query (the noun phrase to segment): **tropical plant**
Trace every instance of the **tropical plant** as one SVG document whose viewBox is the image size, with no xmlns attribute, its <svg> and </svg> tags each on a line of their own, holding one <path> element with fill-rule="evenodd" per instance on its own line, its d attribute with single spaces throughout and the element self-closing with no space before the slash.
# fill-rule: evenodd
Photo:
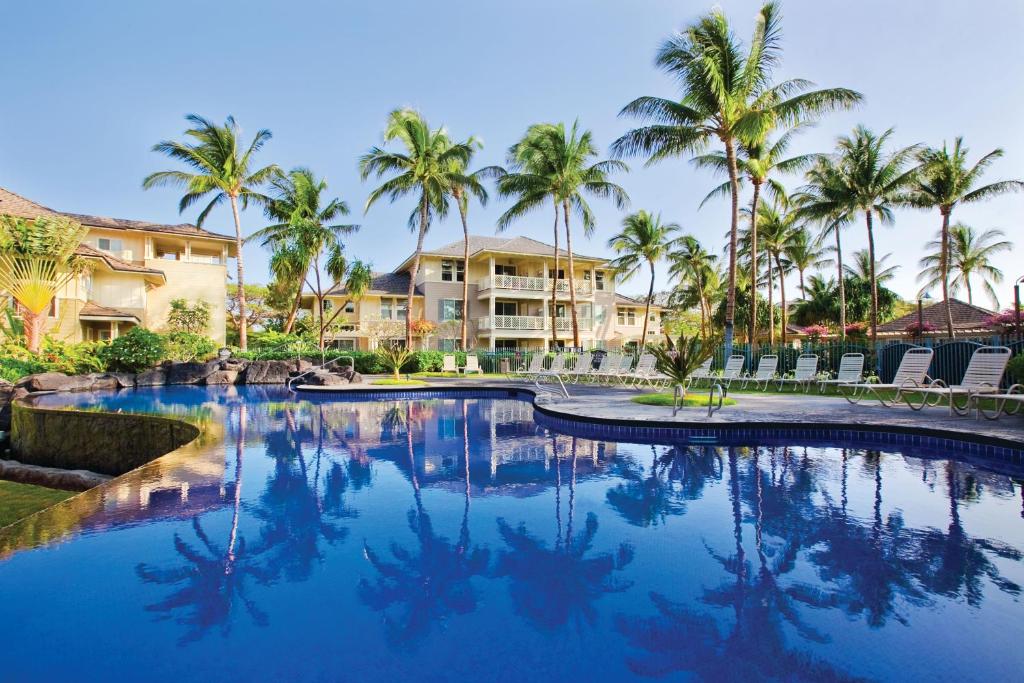
<svg viewBox="0 0 1024 683">
<path fill-rule="evenodd" d="M 167 357 L 167 344 L 165 338 L 158 334 L 141 327 L 133 327 L 124 334 L 120 335 L 100 352 L 101 357 L 105 362 L 108 369 L 113 371 L 138 372 L 149 368 Z"/>
<path fill-rule="evenodd" d="M 1014 243 L 1004 239 L 1005 235 L 1001 230 L 993 229 L 978 233 L 971 227 L 960 223 L 948 227 L 948 251 L 946 277 L 948 281 L 950 269 L 955 273 L 946 288 L 951 295 L 955 295 L 965 288 L 969 304 L 973 304 L 972 276 L 980 278 L 982 286 L 995 308 L 1000 305 L 994 285 L 1002 282 L 1004 273 L 991 262 L 995 254 L 1011 250 Z M 942 283 L 942 238 L 940 234 L 936 239 L 927 243 L 924 248 L 931 251 L 918 262 L 922 270 L 918 276 L 918 281 L 923 283 L 921 290 L 922 293 Z"/>
<path fill-rule="evenodd" d="M 175 331 L 166 335 L 166 350 L 165 354 L 167 359 L 183 362 L 191 362 L 199 360 L 205 360 L 214 354 L 217 349 L 217 344 L 211 339 L 204 335 L 186 331 Z"/>
<path fill-rule="evenodd" d="M 272 319 L 277 319 L 283 314 L 271 304 L 270 291 L 266 286 L 255 284 L 244 285 L 245 309 L 245 319 L 244 324 L 249 330 L 266 325 Z M 240 314 L 242 293 L 236 284 L 228 283 L 227 288 L 226 311 L 228 334 L 234 338 L 235 343 L 240 335 L 239 331 L 243 323 Z"/>
<path fill-rule="evenodd" d="M 272 248 L 271 270 L 277 281 L 299 281 L 284 326 L 284 333 L 291 333 L 301 302 L 304 283 L 312 290 L 316 299 L 318 312 L 323 315 L 324 296 L 331 286 L 337 283 L 345 269 L 344 246 L 343 239 L 358 230 L 359 226 L 333 222 L 350 213 L 347 204 L 339 198 L 326 199 L 327 181 L 319 178 L 308 168 L 299 167 L 291 170 L 287 175 L 280 175 L 271 180 L 269 200 L 264 203 L 265 216 L 277 222 L 254 233 L 247 241 L 260 240 L 262 246 Z M 328 284 L 322 281 L 322 274 L 326 274 L 333 279 Z M 326 265 L 320 262 L 326 255 Z"/>
<path fill-rule="evenodd" d="M 584 196 L 588 194 L 600 198 L 611 198 L 620 210 L 628 206 L 629 199 L 624 189 L 608 180 L 612 172 L 629 170 L 625 164 L 616 160 L 592 161 L 598 153 L 590 130 L 580 130 L 577 120 L 568 130 L 564 124 L 536 124 L 530 127 L 522 139 L 509 150 L 509 164 L 514 172 L 502 174 L 499 179 L 499 192 L 503 197 L 516 196 L 516 202 L 499 218 L 498 229 L 503 230 L 512 222 L 542 205 L 550 197 L 555 207 L 555 271 L 552 284 L 552 329 L 556 328 L 554 306 L 557 294 L 558 266 L 557 239 L 557 222 L 560 210 L 565 231 L 568 266 L 568 283 L 574 347 L 580 347 L 575 281 L 574 258 L 570 217 L 573 212 L 580 218 L 586 236 L 590 237 L 595 227 L 594 215 Z"/>
<path fill-rule="evenodd" d="M 871 314 L 870 319 L 872 343 L 876 345 L 879 320 L 878 283 L 874 273 L 876 262 L 874 232 L 874 218 L 885 224 L 893 223 L 893 208 L 908 202 L 919 168 L 911 164 L 919 150 L 916 145 L 890 151 L 886 149 L 893 132 L 891 128 L 878 136 L 863 126 L 857 126 L 849 136 L 841 136 L 838 140 L 834 164 L 825 167 L 825 178 L 816 173 L 810 185 L 801 191 L 801 210 L 806 218 L 817 219 L 833 224 L 852 220 L 857 214 L 863 214 L 867 231 L 869 259 L 871 270 Z"/>
<path fill-rule="evenodd" d="M 213 194 L 212 198 L 196 219 L 196 226 L 202 227 L 210 212 L 227 199 L 231 207 L 235 230 L 237 281 L 239 288 L 239 345 L 244 351 L 247 347 L 247 322 L 244 282 L 243 237 L 239 208 L 246 209 L 251 201 L 260 205 L 266 199 L 257 189 L 281 173 L 274 163 L 253 171 L 254 156 L 273 135 L 268 129 L 260 129 L 247 147 L 239 139 L 240 130 L 233 117 L 228 115 L 224 125 L 219 126 L 196 114 L 190 114 L 185 117 L 191 127 L 184 132 L 187 142 L 163 141 L 154 146 L 152 150 L 183 163 L 193 171 L 168 170 L 152 173 L 143 180 L 143 189 L 167 185 L 183 187 L 186 191 L 179 203 L 179 213 L 183 212 L 195 203 Z"/>
<path fill-rule="evenodd" d="M 681 87 L 682 95 L 679 101 L 656 97 L 640 97 L 626 106 L 621 113 L 651 121 L 650 125 L 630 131 L 614 143 L 613 150 L 618 155 L 644 154 L 648 156 L 648 164 L 703 149 L 715 138 L 720 142 L 725 154 L 731 199 L 731 212 L 725 335 L 726 352 L 731 354 L 736 300 L 736 264 L 739 221 L 739 170 L 737 142 L 761 140 L 765 132 L 780 125 L 791 125 L 831 109 L 850 107 L 862 98 L 857 92 L 841 88 L 809 91 L 810 82 L 798 79 L 771 85 L 772 73 L 781 59 L 780 13 L 776 2 L 766 2 L 758 13 L 749 47 L 745 51 L 735 36 L 723 11 L 717 8 L 662 44 L 655 63 L 674 77 Z"/>
<path fill-rule="evenodd" d="M 394 379 L 400 379 L 400 370 L 410 359 L 415 354 L 412 350 L 392 340 L 388 340 L 380 344 L 377 349 L 376 353 L 382 366 L 388 371 L 392 373 Z"/>
<path fill-rule="evenodd" d="M 876 259 L 873 272 L 868 249 L 856 250 L 851 256 L 853 261 L 844 266 L 844 271 L 846 276 L 869 282 L 873 276 L 880 286 L 891 281 L 900 267 L 899 265 L 887 265 L 887 261 L 893 256 L 890 252 Z"/>
<path fill-rule="evenodd" d="M 805 272 L 809 269 L 817 268 L 826 264 L 825 251 L 816 238 L 812 237 L 806 226 L 798 225 L 794 229 L 784 246 L 783 253 L 786 258 L 799 275 L 799 285 L 801 293 L 801 298 L 806 298 L 805 277 Z"/>
<path fill-rule="evenodd" d="M 655 265 L 667 255 L 673 243 L 672 235 L 682 229 L 675 223 L 663 224 L 659 215 L 653 215 L 643 209 L 624 218 L 621 231 L 609 240 L 608 246 L 619 255 L 611 263 L 621 282 L 627 281 L 639 272 L 646 263 L 650 273 L 649 289 L 645 302 L 644 320 L 640 346 L 646 345 L 650 308 L 654 295 L 655 273 Z"/>
<path fill-rule="evenodd" d="M 59 217 L 40 217 L 34 220 L 0 215 L 0 291 L 5 291 L 13 298 L 20 316 L 28 350 L 38 354 L 42 342 L 47 310 L 52 306 L 56 296 L 87 266 L 75 253 L 87 231 L 85 227 L 70 219 Z"/>
<path fill-rule="evenodd" d="M 473 140 L 454 144 L 444 128 L 431 129 L 420 113 L 409 109 L 391 111 L 384 134 L 385 142 L 398 141 L 405 152 L 391 152 L 375 146 L 361 157 L 359 163 L 361 177 L 363 181 L 371 177 L 387 179 L 371 192 L 365 204 L 364 213 L 385 195 L 392 203 L 410 194 L 418 195 L 417 206 L 410 216 L 408 226 L 417 231 L 417 243 L 410 274 L 407 298 L 408 313 L 405 327 L 406 347 L 412 347 L 412 308 L 423 243 L 433 217 L 442 218 L 447 215 L 454 187 L 466 187 L 473 181 L 461 171 L 468 167 L 475 148 Z"/>
<path fill-rule="evenodd" d="M 803 333 L 807 336 L 809 340 L 816 343 L 828 335 L 830 331 L 829 328 L 823 325 L 811 325 L 803 328 Z"/>
<path fill-rule="evenodd" d="M 949 272 L 951 254 L 950 243 L 950 219 L 952 212 L 957 205 L 978 202 L 1006 193 L 1024 189 L 1024 182 L 1017 180 L 998 181 L 979 187 L 979 182 L 986 169 L 996 160 L 1003 156 L 1003 151 L 998 148 L 984 155 L 972 166 L 968 166 L 967 159 L 968 148 L 964 146 L 962 137 L 956 137 L 951 149 L 944 142 L 942 148 L 929 148 L 921 151 L 918 157 L 921 167 L 911 198 L 911 204 L 923 208 L 938 208 L 941 218 L 938 272 L 946 314 L 947 334 L 951 339 L 955 336 L 950 305 Z"/>
<path fill-rule="evenodd" d="M 669 253 L 670 267 L 670 276 L 678 283 L 669 298 L 670 305 L 688 308 L 699 306 L 701 337 L 706 339 L 710 336 L 709 325 L 717 296 L 721 289 L 721 273 L 716 257 L 705 250 L 697 238 L 691 235 L 685 235 L 675 241 L 673 252 Z"/>
<path fill-rule="evenodd" d="M 179 298 L 171 301 L 167 324 L 170 332 L 184 332 L 202 336 L 209 328 L 211 314 L 209 304 L 202 300 L 198 300 L 192 305 L 185 299 Z"/>
<path fill-rule="evenodd" d="M 783 206 L 777 203 L 762 203 L 759 209 L 764 241 L 764 247 L 769 259 L 769 302 L 771 302 L 772 282 L 772 263 L 773 259 L 780 287 L 781 337 L 782 343 L 786 345 L 787 335 L 787 303 L 785 287 L 786 273 L 790 265 L 783 257 L 787 247 L 799 227 L 797 223 L 799 216 L 796 212 L 786 210 Z M 770 318 L 770 343 L 774 345 L 774 310 Z"/>
<path fill-rule="evenodd" d="M 687 385 L 690 377 L 697 368 L 713 355 L 717 346 L 717 341 L 712 338 L 704 339 L 695 336 L 689 337 L 681 335 L 674 341 L 666 335 L 666 345 L 651 347 L 651 352 L 655 355 L 657 368 L 662 373 L 671 379 L 673 384 Z"/>
<path fill-rule="evenodd" d="M 826 322 L 839 323 L 836 304 L 837 288 L 834 277 L 827 280 L 817 275 L 811 275 L 808 279 L 808 285 L 803 298 L 794 308 L 792 319 L 795 324 L 804 326 Z"/>
</svg>

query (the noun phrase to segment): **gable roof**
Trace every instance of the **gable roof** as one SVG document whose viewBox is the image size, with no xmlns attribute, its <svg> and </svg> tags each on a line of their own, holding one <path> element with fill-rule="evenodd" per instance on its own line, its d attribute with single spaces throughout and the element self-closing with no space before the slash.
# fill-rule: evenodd
<svg viewBox="0 0 1024 683">
<path fill-rule="evenodd" d="M 992 329 L 989 319 L 996 312 L 952 298 L 949 300 L 955 331 L 987 331 Z M 945 303 L 941 301 L 922 308 L 922 318 L 925 323 L 933 325 L 938 332 L 946 329 Z M 879 326 L 878 334 L 903 334 L 906 330 L 907 326 L 918 322 L 918 310 L 914 311 L 902 317 Z"/>
<path fill-rule="evenodd" d="M 395 295 L 406 296 L 408 292 L 409 280 L 410 276 L 408 272 L 395 273 L 373 272 L 371 284 L 364 294 L 378 296 Z M 346 288 L 340 284 L 327 291 L 327 296 L 344 296 L 347 292 Z M 417 287 L 414 296 L 423 296 L 421 288 Z"/>
<path fill-rule="evenodd" d="M 75 254 L 82 257 L 99 260 L 112 270 L 118 272 L 137 273 L 143 275 L 155 276 L 162 281 L 166 281 L 166 276 L 164 272 L 159 270 L 136 265 L 106 252 L 102 251 L 83 243 L 76 248 Z"/>
<path fill-rule="evenodd" d="M 521 236 L 509 237 L 477 235 L 469 235 L 469 254 L 471 258 L 482 253 L 493 252 L 521 255 L 552 256 L 555 246 L 530 238 Z M 424 250 L 423 255 L 461 257 L 464 252 L 464 242 L 460 240 L 445 245 L 436 249 Z M 590 261 L 605 262 L 606 258 L 582 255 L 574 252 L 573 257 L 577 259 Z M 414 258 L 414 254 L 408 257 L 396 268 L 395 273 L 401 271 L 408 267 Z M 568 257 L 568 252 L 559 247 L 559 257 Z"/>
<path fill-rule="evenodd" d="M 79 319 L 88 319 L 92 318 L 103 319 L 113 318 L 129 320 L 133 320 L 137 323 L 140 322 L 138 317 L 131 313 L 112 308 L 102 306 L 92 301 L 88 301 L 79 312 Z"/>
<path fill-rule="evenodd" d="M 169 234 L 215 240 L 234 242 L 234 237 L 209 231 L 190 224 L 167 225 L 134 220 L 113 218 L 57 211 L 41 205 L 4 188 L 0 187 L 0 214 L 32 219 L 42 216 L 56 216 L 68 218 L 84 225 L 91 227 L 119 230 L 129 230 Z"/>
<path fill-rule="evenodd" d="M 618 305 L 643 307 L 647 304 L 644 299 L 627 296 L 616 292 L 615 295 L 615 304 Z M 657 296 L 651 304 L 651 311 L 663 308 L 663 306 L 657 303 Z"/>
</svg>

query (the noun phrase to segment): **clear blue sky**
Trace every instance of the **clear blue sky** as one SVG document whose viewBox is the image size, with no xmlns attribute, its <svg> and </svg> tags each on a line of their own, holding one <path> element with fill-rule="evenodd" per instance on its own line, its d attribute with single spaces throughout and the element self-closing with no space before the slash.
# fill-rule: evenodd
<svg viewBox="0 0 1024 683">
<path fill-rule="evenodd" d="M 141 191 L 142 177 L 172 164 L 149 150 L 157 140 L 180 137 L 184 113 L 195 112 L 219 121 L 232 113 L 249 134 L 264 126 L 275 133 L 261 159 L 288 167 L 305 164 L 327 178 L 332 192 L 349 202 L 362 230 L 349 241 L 350 253 L 388 270 L 414 247 L 405 225 L 410 205 L 380 206 L 361 216 L 369 185 L 359 182 L 355 159 L 379 139 L 388 111 L 403 104 L 419 108 L 433 125 L 445 124 L 455 136 L 479 135 L 486 144 L 479 163 L 500 163 L 508 146 L 533 122 L 580 120 L 604 147 L 632 124 L 616 115 L 636 95 L 675 95 L 671 82 L 651 65 L 659 41 L 712 6 L 683 0 L 522 0 L 512 3 L 470 1 L 314 2 L 34 2 L 7 3 L 0 52 L 0 185 L 60 210 L 163 222 L 195 221 L 195 212 L 178 217 L 176 190 Z M 879 130 L 895 125 L 897 143 L 936 143 L 963 134 L 974 156 L 1000 145 L 1007 152 L 988 178 L 1024 177 L 1024 78 L 1024 4 L 1017 0 L 863 0 L 854 2 L 784 1 L 784 56 L 778 77 L 805 77 L 823 86 L 847 86 L 863 92 L 867 102 L 854 112 L 832 115 L 801 137 L 793 152 L 826 151 L 835 137 L 860 122 Z M 637 207 L 659 212 L 719 251 L 729 220 L 725 202 L 696 209 L 715 179 L 679 160 L 644 169 L 639 159 L 621 180 Z M 917 258 L 939 223 L 936 214 L 904 210 L 879 236 L 879 253 L 892 252 L 901 268 L 894 288 L 913 297 Z M 956 217 L 980 228 L 1000 227 L 1024 247 L 1024 195 L 1015 195 L 961 210 Z M 603 254 L 623 214 L 595 200 L 599 223 L 591 241 L 579 240 L 579 252 Z M 721 1 L 743 38 L 749 33 L 758 2 Z M 490 235 L 501 202 L 471 212 L 472 231 Z M 245 249 L 251 281 L 266 281 L 267 254 L 254 245 Z M 513 230 L 549 242 L 550 220 L 544 212 Z M 428 247 L 459 239 L 460 227 L 453 221 L 432 226 Z M 1010 281 L 1024 273 L 1017 251 L 998 260 Z M 228 210 L 218 210 L 207 224 L 210 229 L 232 232 Z M 263 225 L 262 215 L 250 210 L 242 219 L 248 233 Z M 865 245 L 862 226 L 855 226 L 846 237 L 851 249 Z M 624 289 L 639 292 L 644 283 L 633 281 Z"/>
</svg>

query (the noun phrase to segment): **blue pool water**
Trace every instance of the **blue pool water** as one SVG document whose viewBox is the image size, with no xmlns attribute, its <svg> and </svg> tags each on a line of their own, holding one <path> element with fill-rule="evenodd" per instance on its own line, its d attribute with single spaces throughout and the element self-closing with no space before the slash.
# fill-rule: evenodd
<svg viewBox="0 0 1024 683">
<path fill-rule="evenodd" d="M 295 399 L 277 388 L 180 388 L 101 395 L 52 396 L 46 402 L 178 414 L 203 422 L 209 434 L 180 458 L 173 455 L 0 534 L 0 680 L 600 681 L 611 680 L 1019 680 L 1024 658 L 1020 637 L 1024 614 L 1024 528 L 1020 478 L 925 451 L 815 443 L 672 444 L 601 441 L 547 428 L 527 401 L 510 398 L 458 397 L 408 401 L 356 401 L 314 396 Z"/>
</svg>

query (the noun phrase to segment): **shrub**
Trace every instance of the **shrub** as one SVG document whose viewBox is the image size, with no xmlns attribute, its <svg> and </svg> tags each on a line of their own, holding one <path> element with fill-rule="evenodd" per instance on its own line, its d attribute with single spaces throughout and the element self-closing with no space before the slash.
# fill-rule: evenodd
<svg viewBox="0 0 1024 683">
<path fill-rule="evenodd" d="M 167 351 L 167 342 L 162 336 L 141 327 L 134 327 L 126 333 L 118 337 L 102 350 L 101 357 L 109 371 L 138 372 L 151 367 L 166 357 Z"/>
<path fill-rule="evenodd" d="M 48 337 L 44 339 L 39 358 L 49 371 L 63 372 L 70 375 L 104 371 L 106 366 L 100 355 L 106 344 L 102 342 L 83 342 L 76 344 L 68 344 Z"/>
<path fill-rule="evenodd" d="M 172 332 L 185 332 L 200 335 L 205 333 L 209 327 L 211 314 L 209 304 L 201 300 L 190 307 L 187 300 L 179 298 L 170 302 L 170 312 L 168 316 L 168 329 Z"/>
<path fill-rule="evenodd" d="M 177 361 L 189 362 L 199 360 L 205 360 L 214 354 L 217 349 L 217 344 L 211 339 L 203 335 L 186 332 L 173 332 L 166 335 L 166 358 Z"/>
<path fill-rule="evenodd" d="M 1009 376 L 1014 383 L 1019 383 L 1024 384 L 1024 354 L 1019 354 L 1010 360 L 1007 367 L 1007 372 Z"/>
<path fill-rule="evenodd" d="M 845 328 L 845 332 L 848 337 L 861 339 L 867 337 L 868 328 L 866 324 L 862 322 L 849 323 Z"/>
<path fill-rule="evenodd" d="M 828 335 L 830 331 L 829 328 L 823 325 L 811 325 L 803 328 L 804 335 L 805 333 L 811 342 L 818 342 L 824 337 Z"/>
<path fill-rule="evenodd" d="M 934 332 L 938 329 L 933 323 L 925 321 L 921 325 L 917 322 L 913 322 L 905 326 L 904 330 L 905 332 L 914 336 L 919 336 L 925 333 Z"/>
<path fill-rule="evenodd" d="M 6 345 L 0 351 L 0 379 L 12 382 L 16 381 L 24 376 L 47 371 L 47 367 L 37 359 L 33 358 L 21 358 L 9 353 Z"/>
<path fill-rule="evenodd" d="M 389 372 L 393 373 L 394 379 L 399 379 L 399 374 L 402 368 L 406 366 L 408 362 L 413 356 L 414 352 L 398 344 L 391 344 L 385 343 L 378 348 L 376 353 L 380 360 L 381 365 Z"/>
<path fill-rule="evenodd" d="M 667 337 L 667 347 L 655 346 L 650 349 L 655 356 L 658 370 L 670 378 L 673 384 L 681 384 L 686 385 L 687 378 L 704 362 L 712 356 L 717 345 L 717 341 L 711 340 L 706 341 L 697 336 L 687 337 L 681 334 L 675 342 Z"/>
</svg>

